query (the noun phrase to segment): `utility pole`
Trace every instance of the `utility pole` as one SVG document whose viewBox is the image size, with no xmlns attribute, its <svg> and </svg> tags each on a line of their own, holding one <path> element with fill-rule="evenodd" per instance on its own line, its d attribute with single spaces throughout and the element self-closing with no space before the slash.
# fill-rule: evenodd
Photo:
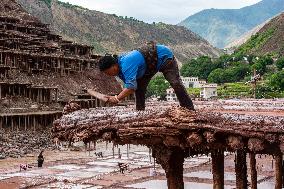
<svg viewBox="0 0 284 189">
<path fill-rule="evenodd" d="M 252 84 L 253 92 L 253 96 L 255 100 L 256 98 L 256 94 L 257 80 L 258 82 L 261 78 L 260 74 L 258 74 L 256 73 L 256 69 L 254 69 L 253 72 L 253 76 L 250 78 L 252 79 L 245 84 L 251 83 Z"/>
<path fill-rule="evenodd" d="M 254 69 L 253 72 L 253 82 L 252 80 L 253 84 L 254 95 L 254 99 L 256 99 L 256 86 L 257 82 L 256 77 L 256 69 Z"/>
</svg>

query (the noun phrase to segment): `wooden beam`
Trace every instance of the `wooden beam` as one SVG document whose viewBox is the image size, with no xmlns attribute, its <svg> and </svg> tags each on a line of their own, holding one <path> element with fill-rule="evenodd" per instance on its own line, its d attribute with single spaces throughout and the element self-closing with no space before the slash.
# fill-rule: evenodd
<svg viewBox="0 0 284 189">
<path fill-rule="evenodd" d="M 253 152 L 257 152 L 261 151 L 265 148 L 264 143 L 264 141 L 260 139 L 254 138 L 250 138 L 248 141 L 248 146 L 249 150 Z"/>
<path fill-rule="evenodd" d="M 234 150 L 244 149 L 242 148 L 244 148 L 244 144 L 241 136 L 229 136 L 228 139 L 228 146 Z"/>
</svg>

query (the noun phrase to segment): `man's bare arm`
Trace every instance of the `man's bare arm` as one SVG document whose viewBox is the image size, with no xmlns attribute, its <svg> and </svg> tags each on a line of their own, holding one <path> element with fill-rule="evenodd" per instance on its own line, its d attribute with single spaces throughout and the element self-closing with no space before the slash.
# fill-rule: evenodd
<svg viewBox="0 0 284 189">
<path fill-rule="evenodd" d="M 130 89 L 124 88 L 122 92 L 117 96 L 118 100 L 121 100 L 130 95 L 134 93 L 136 91 L 134 89 Z"/>
<path fill-rule="evenodd" d="M 124 88 L 122 92 L 117 96 L 107 96 L 105 97 L 109 100 L 107 102 L 114 104 L 117 104 L 118 102 L 131 94 L 133 94 L 135 91 L 136 90 Z"/>
</svg>

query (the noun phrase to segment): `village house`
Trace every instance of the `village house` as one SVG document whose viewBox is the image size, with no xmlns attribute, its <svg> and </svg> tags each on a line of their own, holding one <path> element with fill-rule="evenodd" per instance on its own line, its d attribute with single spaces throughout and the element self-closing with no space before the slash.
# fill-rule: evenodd
<svg viewBox="0 0 284 189">
<path fill-rule="evenodd" d="M 197 77 L 181 77 L 183 83 L 186 89 L 187 88 L 200 88 L 202 84 L 204 84 L 207 82 L 204 80 L 199 80 L 199 78 Z"/>
<path fill-rule="evenodd" d="M 213 97 L 217 97 L 218 96 L 217 93 L 217 84 L 204 84 L 206 85 L 202 85 L 200 93 L 200 97 L 204 99 L 209 99 Z"/>
</svg>

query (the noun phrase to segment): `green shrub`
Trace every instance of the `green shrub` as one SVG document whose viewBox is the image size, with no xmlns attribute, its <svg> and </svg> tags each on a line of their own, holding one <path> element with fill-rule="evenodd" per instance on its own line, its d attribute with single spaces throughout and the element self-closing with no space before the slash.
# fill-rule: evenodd
<svg viewBox="0 0 284 189">
<path fill-rule="evenodd" d="M 200 77 L 198 78 L 207 80 L 208 77 L 210 73 L 214 70 L 218 68 L 222 68 L 223 67 L 223 63 L 222 61 L 218 61 L 212 62 L 212 59 L 206 56 L 202 56 L 196 59 L 193 59 L 183 65 L 181 69 L 181 75 L 185 77 Z"/>
<path fill-rule="evenodd" d="M 250 71 L 250 69 L 248 65 L 242 64 L 236 64 L 237 66 L 224 69 L 216 69 L 210 73 L 210 74 L 208 77 L 208 81 L 214 83 L 219 83 L 217 84 L 231 82 L 236 82 L 242 80 Z"/>
<path fill-rule="evenodd" d="M 160 99 L 165 99 L 166 95 L 166 91 L 170 86 L 170 85 L 162 75 L 160 75 L 151 80 L 147 88 L 146 96 L 148 97 L 155 96 L 159 96 L 162 98 Z"/>
<path fill-rule="evenodd" d="M 278 59 L 275 64 L 277 65 L 275 66 L 279 69 L 277 70 L 282 70 L 284 67 L 284 57 L 282 57 Z"/>
<path fill-rule="evenodd" d="M 284 70 L 283 70 L 281 71 L 280 71 L 272 75 L 269 80 L 270 85 L 274 90 L 283 91 L 284 89 Z"/>
</svg>

